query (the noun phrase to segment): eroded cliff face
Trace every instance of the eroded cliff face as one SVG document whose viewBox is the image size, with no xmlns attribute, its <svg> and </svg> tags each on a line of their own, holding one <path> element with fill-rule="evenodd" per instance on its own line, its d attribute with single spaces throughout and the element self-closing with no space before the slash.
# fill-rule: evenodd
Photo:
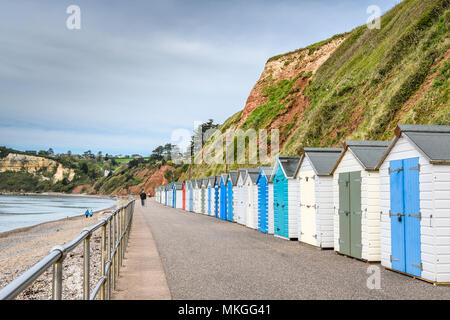
<svg viewBox="0 0 450 320">
<path fill-rule="evenodd" d="M 175 168 L 169 165 L 168 165 L 164 165 L 159 168 L 151 169 L 143 169 L 138 171 L 133 174 L 135 178 L 141 179 L 143 181 L 139 184 L 125 188 L 121 186 L 114 190 L 112 194 L 124 195 L 133 194 L 139 194 L 143 190 L 148 194 L 154 195 L 155 191 L 154 190 L 156 186 L 164 185 L 168 183 L 168 181 L 165 177 L 166 170 L 172 170 Z"/>
<path fill-rule="evenodd" d="M 51 180 L 55 183 L 61 181 L 66 177 L 69 182 L 74 179 L 75 175 L 74 170 L 63 167 L 63 165 L 55 161 L 46 158 L 28 155 L 11 153 L 0 161 L 0 173 L 9 171 L 16 172 L 26 172 L 32 174 L 37 175 L 44 180 Z"/>
<path fill-rule="evenodd" d="M 295 51 L 269 59 L 265 66 L 260 78 L 250 93 L 245 106 L 240 120 L 237 124 L 236 128 L 242 127 L 252 112 L 269 101 L 269 97 L 266 90 L 268 86 L 275 84 L 282 80 L 285 81 L 292 81 L 297 77 L 293 87 L 298 89 L 296 95 L 292 95 L 292 108 L 285 114 L 284 118 L 292 118 L 292 115 L 305 108 L 308 102 L 302 91 L 308 85 L 308 80 L 330 56 L 347 37 L 343 35 L 337 37 L 322 45 L 314 48 L 306 48 Z M 284 119 L 278 119 L 277 123 L 273 124 L 268 128 L 278 128 Z M 304 76 L 298 77 L 299 73 Z M 287 96 L 285 100 L 290 100 Z"/>
</svg>

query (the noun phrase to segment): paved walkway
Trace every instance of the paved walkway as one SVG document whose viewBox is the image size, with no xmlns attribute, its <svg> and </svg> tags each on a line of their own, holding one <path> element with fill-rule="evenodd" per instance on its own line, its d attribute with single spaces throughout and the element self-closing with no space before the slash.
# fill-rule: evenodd
<svg viewBox="0 0 450 320">
<path fill-rule="evenodd" d="M 132 224 L 132 228 L 124 261 L 124 266 L 121 270 L 120 276 L 117 287 L 118 291 L 113 295 L 113 299 L 118 300 L 164 300 L 171 299 L 170 293 L 163 268 L 155 242 L 144 218 L 143 213 L 148 208 L 141 208 L 140 202 L 136 202 L 135 211 Z"/>
<path fill-rule="evenodd" d="M 154 286 L 154 280 L 147 281 L 147 276 L 142 276 L 138 267 L 159 267 L 152 241 L 145 241 L 151 245 L 142 245 L 149 253 L 150 264 L 132 254 L 137 239 L 145 236 L 142 228 L 148 229 L 142 221 L 141 212 L 154 237 L 164 268 L 171 295 L 174 299 L 450 299 L 450 287 L 439 287 L 386 270 L 380 266 L 381 282 L 381 290 L 371 290 L 367 288 L 368 264 L 338 255 L 329 250 L 322 251 L 295 241 L 288 241 L 276 238 L 234 223 L 219 220 L 215 218 L 166 207 L 149 199 L 147 206 L 143 211 L 138 208 L 129 248 L 127 264 L 130 268 L 136 263 L 133 275 L 140 279 L 135 286 L 128 282 L 125 270 L 122 275 L 129 289 L 141 293 Z M 165 283 L 161 278 L 161 271 L 156 271 L 158 283 Z M 162 289 L 162 296 L 169 296 Z M 139 236 L 135 234 L 140 229 Z"/>
</svg>

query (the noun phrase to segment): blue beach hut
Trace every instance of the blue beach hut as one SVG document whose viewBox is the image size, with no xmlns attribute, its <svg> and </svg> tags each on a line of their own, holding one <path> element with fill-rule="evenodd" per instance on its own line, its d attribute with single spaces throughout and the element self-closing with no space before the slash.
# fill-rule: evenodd
<svg viewBox="0 0 450 320">
<path fill-rule="evenodd" d="M 259 175 L 257 179 L 258 193 L 258 224 L 257 229 L 264 233 L 269 233 L 270 228 L 273 234 L 273 190 L 272 179 L 273 167 L 260 167 Z M 272 226 L 272 228 L 269 227 Z"/>
<path fill-rule="evenodd" d="M 235 201 L 234 197 L 239 175 L 239 172 L 236 170 L 230 170 L 228 175 L 227 184 L 227 220 L 233 222 L 235 221 L 234 212 L 234 205 Z"/>
<path fill-rule="evenodd" d="M 220 175 L 216 175 L 218 176 L 215 176 L 214 190 L 214 214 L 216 218 L 219 218 L 220 212 L 220 179 L 221 179 Z"/>
<path fill-rule="evenodd" d="M 300 161 L 300 157 L 285 157 L 279 156 L 276 161 L 274 176 L 274 236 L 286 239 L 298 239 L 298 214 L 299 204 L 298 202 L 299 186 L 294 177 L 296 170 Z"/>
<path fill-rule="evenodd" d="M 220 215 L 220 219 L 224 220 L 228 220 L 227 213 L 228 206 L 227 199 L 227 195 L 228 191 L 227 187 L 228 181 L 228 174 L 221 174 L 219 177 L 219 187 L 220 191 L 219 195 L 220 201 L 220 206 L 219 204 L 220 210 L 219 209 Z"/>
</svg>

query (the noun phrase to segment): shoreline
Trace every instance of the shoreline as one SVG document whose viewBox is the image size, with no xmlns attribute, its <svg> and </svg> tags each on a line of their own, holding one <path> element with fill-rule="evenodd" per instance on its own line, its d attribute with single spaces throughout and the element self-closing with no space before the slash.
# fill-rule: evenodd
<svg viewBox="0 0 450 320">
<path fill-rule="evenodd" d="M 94 211 L 94 214 L 104 213 L 106 211 L 111 211 L 119 205 L 120 200 L 125 199 L 125 196 L 111 195 L 93 195 L 75 194 L 53 193 L 4 193 L 0 192 L 0 197 L 1 195 L 22 196 L 33 196 L 37 195 L 50 196 L 66 196 L 71 197 L 92 198 L 113 200 L 117 203 L 110 207 Z M 0 239 L 7 237 L 12 234 L 28 231 L 39 226 L 51 223 L 63 221 L 67 221 L 74 220 L 84 215 L 83 213 L 81 214 L 72 216 L 43 222 L 34 225 L 22 227 L 0 232 Z"/>
<path fill-rule="evenodd" d="M 92 226 L 102 220 L 116 208 L 128 200 L 119 196 L 116 203 L 108 208 L 95 211 L 94 216 L 86 219 L 83 214 L 45 222 L 32 226 L 12 230 L 0 233 L 0 275 L 0 289 L 15 279 L 48 254 L 52 247 L 56 245 L 62 245 L 71 241 L 80 234 L 84 228 Z M 83 249 L 82 244 L 68 254 L 63 265 L 63 299 L 82 299 Z M 23 292 L 16 298 L 20 300 L 51 299 L 52 268 L 50 268 Z M 100 263 L 101 251 L 101 229 L 93 233 L 90 243 L 91 247 L 91 289 L 101 277 Z"/>
<path fill-rule="evenodd" d="M 70 217 L 62 218 L 54 220 L 43 222 L 30 226 L 18 228 L 2 232 L 0 232 L 0 239 L 5 238 L 11 235 L 19 233 L 24 232 L 30 231 L 31 229 L 35 228 L 49 224 L 59 222 L 76 220 L 80 218 L 80 217 L 84 217 L 84 213 L 79 215 L 75 215 Z M 118 206 L 118 199 L 116 205 L 112 206 L 111 207 L 94 211 L 94 214 L 103 214 L 107 212 L 107 211 L 111 211 Z"/>
<path fill-rule="evenodd" d="M 96 198 L 103 199 L 114 199 L 114 198 L 118 199 L 124 196 L 115 195 L 87 194 L 82 194 L 75 193 L 77 194 L 69 193 L 53 192 L 31 193 L 9 192 L 4 192 L 0 191 L 0 197 L 1 195 L 10 196 L 40 196 L 38 195 L 45 196 L 57 196 L 78 197 Z"/>
</svg>

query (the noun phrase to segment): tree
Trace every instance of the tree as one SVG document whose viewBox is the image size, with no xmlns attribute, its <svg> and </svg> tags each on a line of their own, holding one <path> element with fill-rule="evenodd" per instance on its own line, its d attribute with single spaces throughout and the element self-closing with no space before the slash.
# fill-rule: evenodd
<svg viewBox="0 0 450 320">
<path fill-rule="evenodd" d="M 83 154 L 83 157 L 86 159 L 94 159 L 95 157 L 93 153 L 92 154 L 91 150 L 87 150 L 89 151 L 85 151 Z"/>
<path fill-rule="evenodd" d="M 209 138 L 209 137 L 204 138 L 204 134 L 209 130 L 212 129 L 217 129 L 221 126 L 219 124 L 215 124 L 213 119 L 209 119 L 207 122 L 203 123 L 197 127 L 194 131 L 194 135 L 191 138 L 191 143 L 190 150 L 191 148 L 191 153 L 192 155 L 201 150 L 195 150 L 195 139 L 199 139 L 201 142 L 202 147 L 203 145 Z"/>
<path fill-rule="evenodd" d="M 47 155 L 52 156 L 54 155 L 54 150 L 51 148 L 49 148 L 47 152 Z"/>
<path fill-rule="evenodd" d="M 164 151 L 164 147 L 163 146 L 159 146 L 153 150 L 151 155 L 150 156 L 150 160 L 153 161 L 161 161 L 163 158 Z"/>
<path fill-rule="evenodd" d="M 169 144 L 164 145 L 163 150 L 163 155 L 165 159 L 170 160 L 171 160 L 171 155 L 173 147 L 175 147 L 175 145 L 170 144 L 172 143 L 167 143 Z"/>
</svg>

